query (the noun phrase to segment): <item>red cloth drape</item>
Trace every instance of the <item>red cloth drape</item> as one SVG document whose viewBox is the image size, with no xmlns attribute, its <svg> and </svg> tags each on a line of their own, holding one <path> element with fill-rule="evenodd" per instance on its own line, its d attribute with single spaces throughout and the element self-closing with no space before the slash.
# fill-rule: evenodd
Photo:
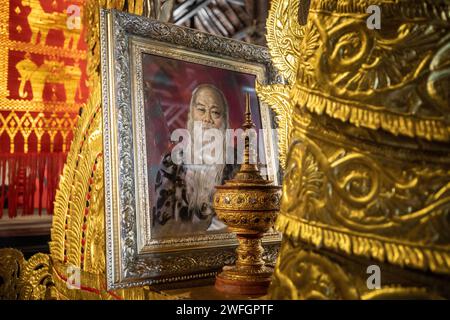
<svg viewBox="0 0 450 320">
<path fill-rule="evenodd" d="M 53 213 L 53 203 L 60 176 L 63 168 L 67 153 L 61 152 L 56 152 L 52 153 L 16 153 L 12 154 L 8 153 L 0 153 L 0 209 L 0 219 L 5 208 L 9 217 L 14 217 L 19 214 L 24 215 L 33 215 L 36 209 L 40 215 L 44 212 L 51 214 Z"/>
<path fill-rule="evenodd" d="M 52 214 L 55 195 L 65 159 L 73 136 L 72 132 L 79 109 L 87 100 L 89 96 L 86 67 L 87 45 L 85 40 L 86 28 L 82 25 L 85 0 L 38 0 L 32 1 L 8 0 L 2 2 L 0 8 L 0 78 L 0 116 L 0 219 L 4 214 L 13 217 L 20 215 L 30 215 L 35 212 Z"/>
</svg>

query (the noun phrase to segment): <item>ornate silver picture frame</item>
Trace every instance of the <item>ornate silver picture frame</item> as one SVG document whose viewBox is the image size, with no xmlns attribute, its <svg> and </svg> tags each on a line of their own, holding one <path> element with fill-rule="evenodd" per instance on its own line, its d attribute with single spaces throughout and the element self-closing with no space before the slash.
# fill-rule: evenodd
<svg viewBox="0 0 450 320">
<path fill-rule="evenodd" d="M 226 72 L 231 76 L 244 79 L 244 75 L 252 76 L 263 85 L 275 83 L 278 79 L 266 48 L 215 36 L 190 29 L 112 10 L 101 9 L 100 16 L 104 159 L 107 266 L 107 289 L 114 289 L 145 285 L 164 287 L 180 287 L 194 281 L 207 281 L 213 278 L 217 271 L 225 265 L 234 263 L 237 242 L 234 235 L 228 232 L 207 232 L 184 236 L 155 238 L 152 231 L 154 206 L 149 189 L 149 173 L 148 156 L 154 151 L 147 140 L 146 121 L 146 91 L 144 81 L 146 60 L 150 56 L 155 62 L 165 58 L 177 61 L 182 65 L 189 64 Z M 267 176 L 277 184 L 281 183 L 280 179 L 276 138 L 272 130 L 264 130 L 264 149 L 267 166 Z M 280 233 L 272 232 L 263 237 L 266 262 L 274 264 L 281 238 Z M 268 129 L 275 127 L 274 116 L 268 105 L 258 101 L 261 128 Z"/>
</svg>

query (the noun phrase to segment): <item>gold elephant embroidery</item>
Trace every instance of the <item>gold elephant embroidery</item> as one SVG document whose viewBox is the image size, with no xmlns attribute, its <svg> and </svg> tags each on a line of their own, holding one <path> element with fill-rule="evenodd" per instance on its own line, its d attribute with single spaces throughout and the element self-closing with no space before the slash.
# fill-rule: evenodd
<svg viewBox="0 0 450 320">
<path fill-rule="evenodd" d="M 81 33 L 79 29 L 71 29 L 67 28 L 67 22 L 69 17 L 67 13 L 54 12 L 50 13 L 44 11 L 39 0 L 22 0 L 22 6 L 32 8 L 27 19 L 32 33 L 31 40 L 31 44 L 45 44 L 48 32 L 52 29 L 62 30 L 64 34 L 64 48 L 69 49 L 76 49 L 79 39 Z M 42 37 L 38 38 L 39 32 Z"/>
<path fill-rule="evenodd" d="M 16 68 L 20 75 L 19 79 L 20 83 L 19 88 L 19 95 L 21 98 L 25 98 L 29 97 L 25 89 L 26 81 L 30 81 L 34 101 L 43 101 L 43 93 L 45 84 L 48 83 L 54 84 L 59 83 L 63 83 L 65 90 L 67 103 L 75 103 L 75 99 L 81 76 L 81 71 L 78 64 L 76 62 L 72 67 L 71 65 L 65 66 L 64 62 L 52 60 L 44 60 L 44 63 L 39 66 L 31 60 L 30 56 L 27 52 L 24 59 L 16 64 Z M 79 95 L 81 95 L 81 90 L 78 90 Z"/>
</svg>

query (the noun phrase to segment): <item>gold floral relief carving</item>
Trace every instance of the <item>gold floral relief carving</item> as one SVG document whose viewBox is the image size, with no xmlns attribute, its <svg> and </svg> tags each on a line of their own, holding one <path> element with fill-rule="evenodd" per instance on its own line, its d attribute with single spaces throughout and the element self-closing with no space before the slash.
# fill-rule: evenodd
<svg viewBox="0 0 450 320">
<path fill-rule="evenodd" d="M 291 103 L 289 86 L 280 84 L 264 86 L 256 82 L 256 91 L 260 99 L 269 105 L 275 113 L 275 116 L 278 127 L 278 150 L 280 162 L 280 166 L 284 169 L 286 161 L 286 156 L 290 141 L 290 131 L 293 106 Z"/>
<path fill-rule="evenodd" d="M 55 299 L 55 288 L 53 278 L 51 272 L 51 263 L 49 255 L 40 253 L 34 255 L 29 260 L 25 260 L 21 252 L 15 249 L 5 248 L 0 250 L 0 299 L 17 300 L 32 300 Z"/>
<path fill-rule="evenodd" d="M 295 0 L 273 1 L 267 24 L 267 40 L 274 63 L 281 71 L 288 83 L 292 104 L 321 115 L 327 115 L 345 122 L 371 129 L 382 129 L 395 135 L 423 138 L 429 140 L 446 141 L 450 140 L 450 127 L 447 113 L 449 106 L 448 88 L 450 72 L 448 66 L 448 40 L 450 35 L 449 14 L 449 3 L 443 0 L 435 1 L 391 2 L 382 0 L 357 2 L 320 0 L 312 1 L 307 23 L 302 26 L 297 22 L 299 1 Z M 372 30 L 367 27 L 366 21 L 370 14 L 365 11 L 369 5 L 381 6 L 383 28 Z"/>
<path fill-rule="evenodd" d="M 338 300 L 345 299 L 378 300 L 395 299 L 400 300 L 407 299 L 418 300 L 441 299 L 445 297 L 436 291 L 437 287 L 418 283 L 415 287 L 410 284 L 402 283 L 400 273 L 396 278 L 388 280 L 382 276 L 378 288 L 368 288 L 367 283 L 369 274 L 365 272 L 370 260 L 365 264 L 360 262 L 353 264 L 342 257 L 338 259 L 334 258 L 323 252 L 317 251 L 310 247 L 285 239 L 283 242 L 279 258 L 268 295 L 272 299 L 285 299 L 318 300 L 327 299 Z"/>
<path fill-rule="evenodd" d="M 369 148 L 357 148 L 349 142 L 348 146 L 334 144 L 324 137 L 313 139 L 311 132 L 301 133 L 301 129 L 296 131 L 296 139 L 291 145 L 284 183 L 284 197 L 282 203 L 283 211 L 289 212 L 294 209 L 305 219 L 314 220 L 326 211 L 330 212 L 330 220 L 338 221 L 347 228 L 358 231 L 390 235 L 398 234 L 399 228 L 410 229 L 414 226 L 424 228 L 430 223 L 434 223 L 433 230 L 441 230 L 438 237 L 434 235 L 428 240 L 423 234 L 418 238 L 409 238 L 409 240 L 427 243 L 444 244 L 449 242 L 449 230 L 445 228 L 450 198 L 449 187 L 450 171 L 438 163 L 408 162 L 409 151 L 399 149 L 390 151 L 397 154 L 396 159 L 386 157 Z M 387 152 L 390 148 L 386 146 L 383 151 Z"/>
<path fill-rule="evenodd" d="M 272 283 L 269 289 L 269 295 L 271 299 L 308 300 L 316 300 L 331 299 L 335 300 L 348 299 L 358 299 L 359 295 L 358 291 L 355 287 L 352 280 L 338 264 L 334 263 L 327 258 L 314 252 L 299 249 L 290 243 L 289 240 L 284 240 L 278 261 L 277 263 Z"/>
<path fill-rule="evenodd" d="M 427 156 L 410 150 L 384 146 L 380 148 L 368 145 L 357 144 L 334 131 L 321 126 L 319 120 L 312 121 L 306 117 L 294 117 L 293 141 L 289 151 L 283 185 L 283 195 L 280 215 L 275 226 L 287 235 L 320 246 L 357 255 L 374 258 L 380 261 L 387 261 L 401 266 L 406 265 L 421 269 L 428 269 L 440 273 L 449 273 L 449 253 L 450 171 L 449 167 L 441 164 L 449 162 L 448 155 L 442 150 L 440 157 Z"/>
<path fill-rule="evenodd" d="M 20 287 L 19 280 L 21 273 L 25 260 L 21 252 L 17 250 L 8 248 L 3 248 L 5 249 L 0 249 L 0 299 L 17 300 L 20 294 Z"/>
<path fill-rule="evenodd" d="M 307 20 L 302 14 L 309 2 L 293 0 L 274 0 L 272 4 L 267 24 L 269 49 L 275 64 L 281 71 L 287 83 L 275 86 L 258 88 L 261 99 L 275 105 L 275 112 L 288 114 L 286 158 L 281 212 L 275 226 L 287 237 L 305 242 L 317 247 L 373 259 L 383 262 L 446 274 L 450 273 L 450 231 L 449 221 L 450 199 L 450 162 L 448 145 L 440 142 L 450 141 L 448 82 L 450 73 L 448 68 L 449 3 L 445 1 L 366 1 L 341 1 L 321 0 L 311 1 Z M 366 24 L 368 5 L 381 6 L 383 29 L 370 31 Z"/>
<path fill-rule="evenodd" d="M 298 17 L 299 3 L 303 0 L 292 0 L 290 1 L 272 1 L 266 24 L 267 33 L 266 37 L 273 63 L 287 81 L 291 84 L 295 83 L 297 66 L 300 57 L 299 53 L 301 40 L 303 35 L 303 31 L 298 22 Z"/>
<path fill-rule="evenodd" d="M 413 287 L 406 287 L 394 286 L 392 287 L 386 287 L 376 290 L 367 292 L 361 296 L 362 300 L 443 300 L 444 298 L 435 292 L 431 292 L 425 288 Z"/>
</svg>

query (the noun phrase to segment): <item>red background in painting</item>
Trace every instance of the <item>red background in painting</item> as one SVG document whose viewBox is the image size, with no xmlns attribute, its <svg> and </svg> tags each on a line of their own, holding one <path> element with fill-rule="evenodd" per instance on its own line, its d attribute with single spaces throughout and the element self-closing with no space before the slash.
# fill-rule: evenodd
<svg viewBox="0 0 450 320">
<path fill-rule="evenodd" d="M 240 128 L 244 122 L 245 102 L 245 94 L 249 92 L 253 119 L 257 130 L 261 128 L 261 120 L 259 108 L 259 101 L 254 90 L 256 76 L 218 68 L 149 54 L 144 54 L 142 63 L 143 69 L 144 88 L 151 87 L 150 94 L 144 94 L 146 139 L 148 171 L 150 197 L 153 196 L 154 181 L 163 156 L 174 146 L 169 137 L 173 131 L 180 128 L 186 128 L 192 91 L 200 84 L 212 84 L 222 91 L 228 103 L 230 128 L 235 129 Z"/>
<path fill-rule="evenodd" d="M 150 85 L 153 93 L 151 97 L 145 96 L 146 122 L 147 137 L 155 135 L 154 147 L 162 152 L 170 146 L 170 135 L 175 129 L 186 128 L 189 106 L 193 90 L 200 84 L 212 84 L 223 92 L 228 103 L 229 109 L 230 128 L 236 129 L 241 127 L 244 120 L 245 102 L 245 93 L 249 92 L 253 118 L 257 129 L 261 128 L 261 124 L 258 99 L 254 89 L 256 76 L 228 70 L 153 55 L 145 54 L 143 58 L 143 76 L 145 85 Z M 148 130 L 153 131 L 150 135 Z M 157 161 L 159 164 L 160 157 Z"/>
</svg>

